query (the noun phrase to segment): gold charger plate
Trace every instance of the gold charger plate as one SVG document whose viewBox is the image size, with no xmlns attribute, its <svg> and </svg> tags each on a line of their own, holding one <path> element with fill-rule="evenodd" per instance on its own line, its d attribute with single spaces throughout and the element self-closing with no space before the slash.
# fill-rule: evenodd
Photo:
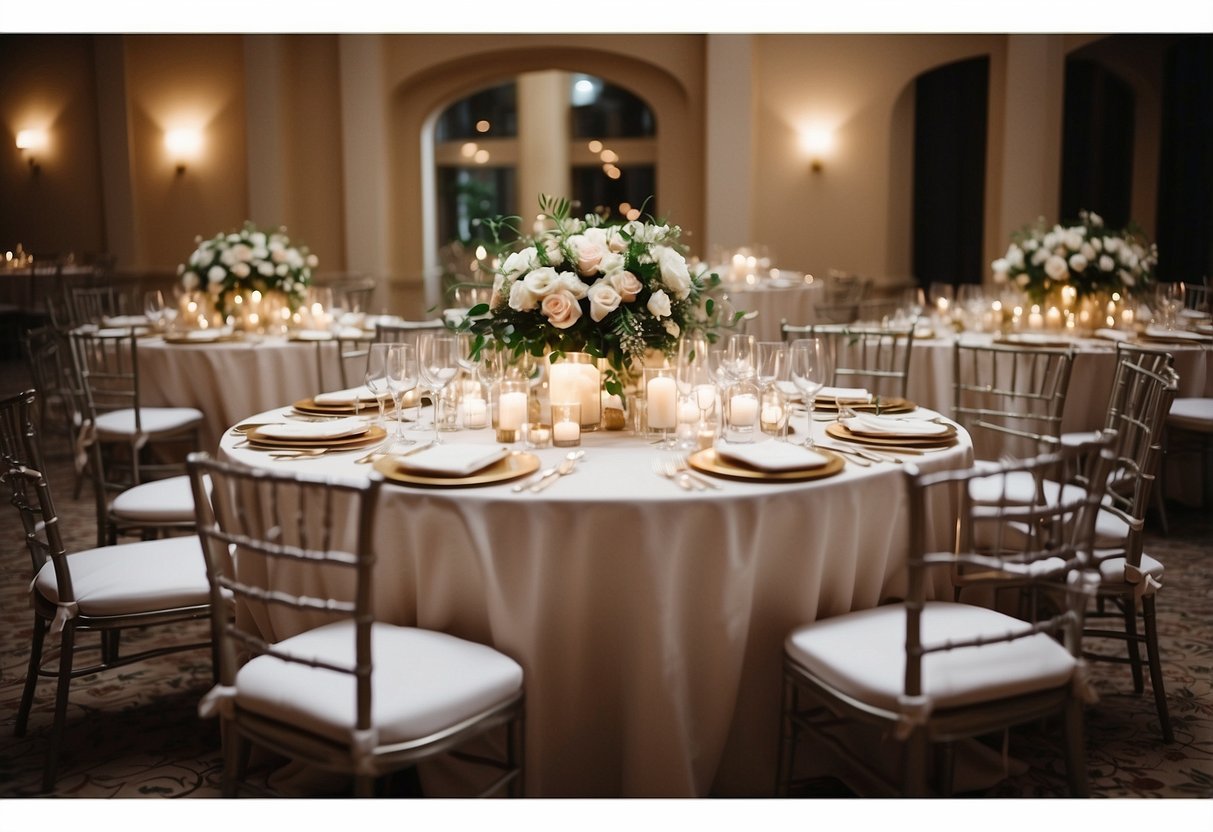
<svg viewBox="0 0 1213 832">
<path fill-rule="evenodd" d="M 522 452 L 512 452 L 505 457 L 473 474 L 465 476 L 441 476 L 403 470 L 392 456 L 386 456 L 373 463 L 373 468 L 390 481 L 416 486 L 439 487 L 462 487 L 500 483 L 516 479 L 537 471 L 540 466 L 540 459 L 533 454 Z"/>
<path fill-rule="evenodd" d="M 370 426 L 366 432 L 354 435 L 334 438 L 314 438 L 284 439 L 261 436 L 255 428 L 244 434 L 250 446 L 261 449 L 294 449 L 329 448 L 347 448 L 351 450 L 378 443 L 385 439 L 387 434 L 384 428 L 377 426 Z"/>
<path fill-rule="evenodd" d="M 774 482 L 793 482 L 810 480 L 832 476 L 842 471 L 844 467 L 844 461 L 841 456 L 822 448 L 813 448 L 815 452 L 827 458 L 827 462 L 823 465 L 805 469 L 773 472 L 755 469 L 726 460 L 717 455 L 714 448 L 706 448 L 689 455 L 687 461 L 690 467 L 704 473 L 736 480 Z"/>
<path fill-rule="evenodd" d="M 994 344 L 1008 344 L 1018 346 L 1044 348 L 1050 349 L 1059 348 L 1068 348 L 1073 346 L 1073 341 L 1069 339 L 1035 336 L 1031 334 L 1018 335 L 1011 333 L 994 339 Z"/>
<path fill-rule="evenodd" d="M 314 415 L 342 416 L 357 415 L 378 410 L 378 403 L 369 403 L 356 407 L 351 404 L 317 404 L 311 397 L 294 402 L 292 406 L 299 412 Z M 385 401 L 385 405 L 390 404 L 390 399 Z"/>
<path fill-rule="evenodd" d="M 178 335 L 167 333 L 163 335 L 164 342 L 170 344 L 185 344 L 204 345 L 218 343 L 232 342 L 242 340 L 240 334 L 236 333 L 231 333 L 205 338 L 190 338 L 183 335 Z"/>
<path fill-rule="evenodd" d="M 919 434 L 909 435 L 888 434 L 879 436 L 853 433 L 844 425 L 834 422 L 826 425 L 826 433 L 833 438 L 846 442 L 876 446 L 889 445 L 930 449 L 951 447 L 957 443 L 957 434 L 954 428 L 942 435 L 927 437 Z"/>
<path fill-rule="evenodd" d="M 843 398 L 846 407 L 857 412 L 869 412 L 878 414 L 889 413 L 901 413 L 910 412 L 918 408 L 916 403 L 906 399 L 897 397 L 893 397 L 874 402 L 852 402 Z M 838 412 L 839 406 L 836 399 L 815 399 L 814 407 L 815 412 Z"/>
</svg>

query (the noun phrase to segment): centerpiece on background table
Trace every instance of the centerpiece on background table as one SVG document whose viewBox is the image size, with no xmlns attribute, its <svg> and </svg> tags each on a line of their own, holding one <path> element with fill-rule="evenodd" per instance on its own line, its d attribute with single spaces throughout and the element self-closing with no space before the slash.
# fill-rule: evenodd
<svg viewBox="0 0 1213 832">
<path fill-rule="evenodd" d="M 1154 280 L 1153 270 L 1157 262 L 1157 247 L 1134 225 L 1119 230 L 1107 228 L 1098 213 L 1079 211 L 1079 221 L 1067 225 L 1057 224 L 1049 228 L 1043 218 L 1015 232 L 1005 255 L 992 263 L 995 283 L 1012 285 L 1025 293 L 1031 303 L 1043 306 L 1047 304 L 1065 310 L 1085 302 L 1102 312 L 1105 304 L 1134 295 L 1141 296 Z"/>
<path fill-rule="evenodd" d="M 613 222 L 597 214 L 573 217 L 568 199 L 540 197 L 541 217 L 547 227 L 531 238 L 523 238 L 497 269 L 490 301 L 471 308 L 457 329 L 475 334 L 473 350 L 497 349 L 512 357 L 549 355 L 549 361 L 605 362 L 602 385 L 610 395 L 620 396 L 627 381 L 634 378 L 648 355 L 658 353 L 668 358 L 675 356 L 680 338 L 692 331 L 702 331 L 714 340 L 722 311 L 705 292 L 720 283 L 718 275 L 688 264 L 679 226 L 651 219 Z M 494 234 L 505 223 L 498 219 Z"/>
<path fill-rule="evenodd" d="M 189 293 L 197 293 L 223 321 L 230 321 L 241 328 L 262 329 L 275 320 L 285 323 L 304 301 L 318 259 L 305 246 L 293 245 L 284 228 L 266 232 L 250 221 L 246 221 L 239 231 L 218 234 L 210 239 L 195 238 L 197 246 L 186 263 L 177 266 L 183 288 Z"/>
</svg>

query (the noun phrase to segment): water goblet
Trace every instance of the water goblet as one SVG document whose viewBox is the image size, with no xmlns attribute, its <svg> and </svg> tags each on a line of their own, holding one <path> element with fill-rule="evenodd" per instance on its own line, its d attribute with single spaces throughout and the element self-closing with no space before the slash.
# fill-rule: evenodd
<svg viewBox="0 0 1213 832">
<path fill-rule="evenodd" d="M 418 342 L 419 377 L 430 393 L 433 408 L 432 417 L 435 444 L 440 444 L 439 427 L 442 421 L 442 393 L 454 379 L 460 370 L 460 355 L 459 340 L 452 336 L 426 333 Z"/>
<path fill-rule="evenodd" d="M 1168 330 L 1175 330 L 1175 324 L 1178 313 L 1184 308 L 1186 287 L 1182 280 L 1173 282 L 1162 282 L 1157 285 L 1155 292 L 1156 303 L 1162 315 L 1164 327 Z"/>
<path fill-rule="evenodd" d="M 419 378 L 418 362 L 416 345 L 409 343 L 388 344 L 386 374 L 387 382 L 396 410 L 397 431 L 396 432 L 397 440 L 403 442 L 405 430 L 403 418 L 403 396 L 417 386 Z"/>
<path fill-rule="evenodd" d="M 807 447 L 813 447 L 812 427 L 815 398 L 830 376 L 829 355 L 824 340 L 819 338 L 809 338 L 795 340 L 791 345 L 789 371 L 792 382 L 800 393 L 804 396 L 806 407 L 806 438 L 803 444 Z"/>
<path fill-rule="evenodd" d="M 388 381 L 388 355 L 389 349 L 392 345 L 388 343 L 373 343 L 368 350 L 367 363 L 364 375 L 364 383 L 367 389 L 375 396 L 378 406 L 378 417 L 376 421 L 376 426 L 385 427 L 385 398 L 390 392 Z M 354 405 L 357 407 L 357 397 Z"/>
</svg>

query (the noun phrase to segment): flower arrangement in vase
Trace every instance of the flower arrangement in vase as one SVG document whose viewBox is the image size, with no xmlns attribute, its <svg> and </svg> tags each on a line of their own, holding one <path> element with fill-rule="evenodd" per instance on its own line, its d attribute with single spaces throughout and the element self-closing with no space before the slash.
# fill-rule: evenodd
<svg viewBox="0 0 1213 832">
<path fill-rule="evenodd" d="M 1138 293 L 1153 281 L 1153 270 L 1157 262 L 1157 248 L 1135 227 L 1118 230 L 1108 229 L 1098 214 L 1085 210 L 1079 212 L 1079 221 L 1066 225 L 1058 224 L 1049 229 L 1042 219 L 1015 232 L 1005 255 L 992 263 L 994 283 L 1010 283 L 1024 291 L 1032 302 L 1039 304 L 1068 285 L 1076 298 L 1081 299 L 1103 293 Z"/>
</svg>

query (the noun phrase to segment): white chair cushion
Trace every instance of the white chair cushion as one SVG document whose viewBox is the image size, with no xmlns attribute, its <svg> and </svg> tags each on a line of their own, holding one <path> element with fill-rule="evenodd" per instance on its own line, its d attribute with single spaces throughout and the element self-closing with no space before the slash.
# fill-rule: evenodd
<svg viewBox="0 0 1213 832">
<path fill-rule="evenodd" d="M 375 622 L 372 626 L 372 723 L 377 727 L 379 743 L 393 743 L 424 737 L 462 721 L 512 697 L 522 688 L 523 669 L 512 659 L 487 646 L 439 632 Z M 236 678 L 236 702 L 242 709 L 293 724 L 340 742 L 348 742 L 356 722 L 356 688 L 353 676 L 291 663 L 267 655 L 257 657 L 240 669 Z M 293 655 L 320 658 L 339 666 L 354 666 L 354 623 L 342 620 L 280 641 L 278 648 Z"/>
<path fill-rule="evenodd" d="M 1209 433 L 1213 431 L 1213 398 L 1177 398 L 1172 402 L 1167 421 L 1169 426 L 1192 431 Z"/>
<path fill-rule="evenodd" d="M 141 407 L 139 410 L 143 432 L 147 434 L 166 433 L 180 431 L 200 424 L 204 418 L 202 412 L 193 408 L 165 407 Z M 98 414 L 96 424 L 98 434 L 104 437 L 128 437 L 136 434 L 135 423 L 135 410 L 129 408 Z"/>
<path fill-rule="evenodd" d="M 900 603 L 821 620 L 794 630 L 785 641 L 785 652 L 795 662 L 840 691 L 863 702 L 894 712 L 901 710 L 897 699 L 904 694 L 906 611 Z M 938 710 L 996 700 L 1056 688 L 1069 682 L 1077 662 L 1062 645 L 1046 634 L 1038 633 L 1014 641 L 928 654 L 923 661 L 923 692 Z M 939 644 L 945 640 L 998 635 L 1030 629 L 1029 624 L 993 610 L 965 604 L 928 601 L 921 617 L 923 645 Z"/>
<path fill-rule="evenodd" d="M 1099 561 L 1099 569 L 1102 586 L 1124 586 L 1127 582 L 1125 576 L 1125 566 L 1126 558 L 1121 556 L 1107 558 Z M 1148 554 L 1142 552 L 1139 570 L 1161 583 L 1164 572 L 1163 564 Z M 1100 558 L 1101 553 L 1097 551 L 1095 557 Z"/>
<path fill-rule="evenodd" d="M 1003 499 L 1011 504 L 1027 504 L 1035 498 L 1035 485 L 1032 476 L 1025 472 L 1013 472 L 1005 476 L 995 475 L 970 481 L 970 495 L 975 502 L 981 504 L 993 504 Z M 1101 510 L 1096 518 L 1095 539 L 1095 548 L 1108 548 L 1123 547 L 1130 532 L 1129 524 L 1109 510 Z M 1068 501 L 1081 500 L 1082 489 L 1075 485 L 1067 485 L 1061 497 Z M 1050 502 L 1056 501 L 1058 495 L 1056 483 L 1045 481 L 1043 485 L 1044 499 Z M 977 544 L 990 541 L 981 539 L 986 534 L 979 529 Z M 1110 498 L 1104 497 L 1104 503 L 1109 502 Z"/>
<path fill-rule="evenodd" d="M 199 538 L 190 536 L 122 544 L 87 550 L 67 556 L 74 592 L 81 615 L 116 615 L 209 603 L 209 590 L 204 559 Z M 60 601 L 52 562 L 48 560 L 35 579 L 35 589 L 52 602 Z"/>
<path fill-rule="evenodd" d="M 194 503 L 189 476 L 184 475 L 140 484 L 127 489 L 116 496 L 111 505 L 111 513 L 117 518 L 124 521 L 157 523 L 193 522 L 195 518 Z"/>
</svg>

